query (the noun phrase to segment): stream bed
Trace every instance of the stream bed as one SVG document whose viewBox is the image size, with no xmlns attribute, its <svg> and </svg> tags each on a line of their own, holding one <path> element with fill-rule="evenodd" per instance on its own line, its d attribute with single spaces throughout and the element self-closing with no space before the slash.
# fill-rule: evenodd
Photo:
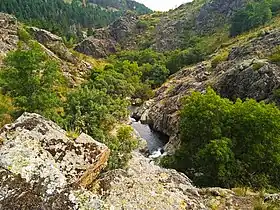
<svg viewBox="0 0 280 210">
<path fill-rule="evenodd" d="M 139 136 L 140 137 L 145 140 L 147 141 L 147 146 L 150 154 L 152 154 L 157 151 L 158 151 L 164 147 L 167 143 L 169 139 L 169 137 L 161 133 L 155 131 L 151 129 L 149 125 L 145 124 L 143 124 L 139 121 L 137 121 L 133 118 L 131 118 L 131 125 Z M 132 113 L 137 107 L 129 107 L 129 109 Z"/>
</svg>

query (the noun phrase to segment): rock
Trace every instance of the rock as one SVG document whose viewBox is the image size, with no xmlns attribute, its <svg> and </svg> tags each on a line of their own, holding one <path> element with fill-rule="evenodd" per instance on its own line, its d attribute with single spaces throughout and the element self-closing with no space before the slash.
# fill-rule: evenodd
<svg viewBox="0 0 280 210">
<path fill-rule="evenodd" d="M 172 170 L 164 169 L 153 164 L 149 158 L 146 158 L 138 152 L 133 152 L 133 156 L 128 165 L 128 169 L 126 171 L 122 170 L 117 170 L 111 171 L 103 175 L 100 180 L 104 190 L 103 193 L 106 197 L 105 202 L 117 209 L 156 209 L 161 210 L 166 209 L 170 210 L 177 209 L 198 209 L 200 210 L 207 209 L 204 202 L 199 195 L 196 188 L 192 184 L 190 180 L 185 175 Z"/>
<path fill-rule="evenodd" d="M 104 58 L 116 52 L 116 42 L 110 39 L 97 39 L 92 36 L 84 40 L 75 47 L 75 50 L 81 53 L 91 56 L 95 58 Z"/>
<path fill-rule="evenodd" d="M 83 133 L 75 140 L 68 138 L 65 131 L 60 128 L 54 123 L 36 114 L 25 113 L 12 124 L 6 125 L 0 130 L 0 139 L 2 139 L 2 144 L 0 147 L 0 203 L 1 209 L 78 209 L 87 206 L 93 209 L 100 209 L 103 204 L 97 196 L 84 189 L 92 184 L 101 171 L 106 165 L 109 155 L 109 150 L 105 145 L 98 142 Z"/>
<path fill-rule="evenodd" d="M 113 37 L 115 41 L 119 43 L 123 41 L 124 41 L 127 36 L 132 35 L 131 33 L 135 30 L 136 25 L 138 18 L 136 15 L 129 13 L 127 13 L 127 14 L 120 18 L 114 22 L 109 26 L 109 30 L 111 35 L 111 37 Z"/>
<path fill-rule="evenodd" d="M 35 27 L 30 27 L 29 29 L 33 34 L 35 36 L 36 40 L 43 44 L 53 42 L 62 42 L 62 38 L 46 30 L 37 28 Z"/>
<path fill-rule="evenodd" d="M 195 22 L 195 30 L 200 34 L 209 33 L 213 33 L 216 28 L 223 27 L 225 23 L 229 21 L 232 17 L 234 13 L 244 7 L 248 1 L 246 0 L 216 0 L 214 1 L 208 1 L 201 7 Z"/>
<path fill-rule="evenodd" d="M 1 55 L 1 54 L 5 54 L 8 52 L 17 48 L 17 44 L 19 40 L 18 36 L 17 35 L 18 26 L 17 24 L 17 20 L 14 16 L 0 12 L 0 57 Z"/>
<path fill-rule="evenodd" d="M 29 31 L 33 34 L 34 38 L 40 43 L 42 44 L 54 53 L 61 59 L 65 61 L 69 62 L 73 64 L 78 64 L 80 61 L 77 57 L 73 55 L 65 45 L 62 40 L 62 38 L 46 30 L 37 28 L 35 27 L 29 27 Z"/>
<path fill-rule="evenodd" d="M 114 53 L 116 53 L 117 49 L 117 44 L 122 44 L 120 45 L 124 47 L 126 43 L 126 38 L 133 34 L 136 29 L 136 26 L 138 19 L 134 14 L 128 13 L 114 22 L 107 28 L 99 29 L 95 31 L 95 35 L 87 38 L 78 44 L 75 48 L 75 50 L 81 53 L 91 56 L 95 58 L 104 58 Z"/>
</svg>

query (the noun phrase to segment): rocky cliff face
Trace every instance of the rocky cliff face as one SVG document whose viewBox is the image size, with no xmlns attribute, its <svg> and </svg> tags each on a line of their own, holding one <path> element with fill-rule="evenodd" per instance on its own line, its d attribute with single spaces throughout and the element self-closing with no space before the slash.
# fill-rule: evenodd
<svg viewBox="0 0 280 210">
<path fill-rule="evenodd" d="M 0 130 L 0 181 L 0 205 L 1 209 L 75 209 L 75 205 L 80 208 L 85 207 L 88 209 L 101 209 L 102 203 L 97 196 L 84 189 L 92 183 L 100 172 L 106 165 L 109 155 L 109 150 L 105 145 L 98 142 L 83 133 L 76 139 L 70 139 L 65 132 L 54 123 L 36 114 L 25 113 L 12 124 L 6 125 Z"/>
<path fill-rule="evenodd" d="M 2 62 L 2 57 L 8 52 L 12 50 L 16 49 L 19 39 L 17 35 L 18 26 L 16 18 L 13 17 L 13 16 L 3 13 L 0 12 L 0 56 L 0 67 Z"/>
<path fill-rule="evenodd" d="M 222 96 L 234 100 L 238 98 L 244 99 L 249 98 L 253 98 L 259 101 L 263 100 L 270 101 L 274 101 L 278 102 L 278 98 L 274 94 L 280 87 L 280 67 L 272 63 L 267 59 L 273 51 L 274 48 L 280 44 L 279 36 L 280 32 L 279 28 L 274 30 L 261 34 L 245 43 L 230 48 L 228 59 L 220 63 L 217 67 L 213 68 L 208 60 L 194 66 L 183 69 L 175 74 L 161 87 L 157 90 L 154 98 L 144 104 L 138 112 L 141 116 L 141 120 L 151 124 L 154 129 L 170 136 L 170 141 L 166 148 L 173 150 L 178 143 L 179 129 L 178 130 L 179 118 L 179 111 L 181 107 L 181 99 L 189 94 L 193 91 L 197 91 L 204 92 L 208 86 L 212 87 Z"/>
<path fill-rule="evenodd" d="M 126 39 L 134 34 L 136 30 L 136 25 L 138 20 L 137 16 L 132 14 L 128 13 L 126 15 L 120 18 L 114 22 L 106 28 L 97 30 L 94 36 L 89 37 L 84 40 L 75 47 L 75 50 L 81 53 L 91 56 L 95 58 L 104 58 L 116 52 L 117 50 L 117 46 L 122 46 L 124 49 L 126 45 Z"/>
</svg>

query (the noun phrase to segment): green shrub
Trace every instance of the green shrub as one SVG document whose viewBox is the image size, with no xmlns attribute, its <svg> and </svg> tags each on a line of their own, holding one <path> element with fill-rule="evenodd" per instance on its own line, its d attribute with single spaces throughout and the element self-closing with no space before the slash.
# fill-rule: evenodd
<svg viewBox="0 0 280 210">
<path fill-rule="evenodd" d="M 245 8 L 238 11 L 234 16 L 232 20 L 232 24 L 230 30 L 230 34 L 231 36 L 235 36 L 237 35 L 264 24 L 272 18 L 272 13 L 270 8 L 270 4 L 265 0 L 259 0 L 261 1 L 253 2 L 249 3 Z"/>
<path fill-rule="evenodd" d="M 278 64 L 280 61 L 280 46 L 278 46 L 274 48 L 272 53 L 270 57 L 269 58 L 270 61 Z"/>
<path fill-rule="evenodd" d="M 167 59 L 166 66 L 168 70 L 169 68 L 170 74 L 173 74 L 180 70 L 182 68 L 189 65 L 194 64 L 204 59 L 203 52 L 202 54 L 199 50 L 193 49 L 189 49 L 187 50 L 179 51 L 179 50 L 172 52 Z"/>
<path fill-rule="evenodd" d="M 12 113 L 15 109 L 13 106 L 12 101 L 12 99 L 8 97 L 1 94 L 0 95 L 0 128 L 4 125 L 9 123 L 13 120 Z"/>
<path fill-rule="evenodd" d="M 280 111 L 276 106 L 271 104 L 259 103 L 253 100 L 247 100 L 243 102 L 239 99 L 234 103 L 217 95 L 213 90 L 208 89 L 206 94 L 203 94 L 195 92 L 190 96 L 185 99 L 180 121 L 181 145 L 174 156 L 165 157 L 162 162 L 165 166 L 172 167 L 186 173 L 198 184 L 204 186 L 240 187 L 267 188 L 273 187 L 279 189 L 280 155 Z"/>
<path fill-rule="evenodd" d="M 142 81 L 149 81 L 151 84 L 153 88 L 159 87 L 159 86 L 165 82 L 169 75 L 169 70 L 163 65 L 158 64 L 152 65 L 148 64 L 144 64 L 140 69 L 143 74 L 142 79 Z"/>
<path fill-rule="evenodd" d="M 273 15 L 277 15 L 279 13 L 280 9 L 280 0 L 271 0 L 271 4 L 270 2 L 271 6 L 271 10 L 273 14 Z"/>
<path fill-rule="evenodd" d="M 57 87 L 61 85 L 64 81 L 64 79 L 56 62 L 50 60 L 46 54 L 41 49 L 39 45 L 33 43 L 30 47 L 30 49 L 22 49 L 20 48 L 14 52 L 9 53 L 4 62 L 6 67 L 0 71 L 0 86 L 3 93 L 7 94 L 13 98 L 14 105 L 22 111 L 35 112 L 43 115 L 52 119 L 58 115 L 56 109 L 61 105 L 57 90 Z"/>
<path fill-rule="evenodd" d="M 83 132 L 91 136 L 95 139 L 107 145 L 111 151 L 108 165 L 108 169 L 124 168 L 131 156 L 131 151 L 135 149 L 137 145 L 137 140 L 133 137 L 132 132 L 133 131 L 131 127 L 127 126 L 119 128 L 115 137 L 110 133 L 117 123 L 126 119 L 128 115 L 127 108 L 129 104 L 125 99 L 117 98 L 113 98 L 109 95 L 106 92 L 85 86 L 86 87 L 81 87 L 69 94 L 67 98 L 67 103 L 65 103 L 65 115 L 64 126 L 67 130 L 74 131 L 74 134 Z M 73 132 L 69 132 L 71 135 Z"/>
<path fill-rule="evenodd" d="M 229 53 L 228 51 L 224 51 L 214 57 L 212 61 L 211 60 L 211 64 L 212 68 L 218 67 L 217 66 L 217 65 L 224 61 L 226 61 L 228 59 Z"/>
<path fill-rule="evenodd" d="M 24 42 L 29 42 L 27 41 L 31 40 L 31 36 L 23 26 L 22 26 L 20 27 L 19 27 L 18 31 L 17 31 L 19 39 Z"/>
<path fill-rule="evenodd" d="M 118 168 L 122 168 L 126 167 L 127 163 L 131 158 L 131 152 L 135 149 L 136 149 L 138 144 L 138 140 L 133 136 L 133 129 L 129 126 L 124 126 L 119 128 L 117 132 L 117 136 L 108 136 L 103 143 L 105 143 L 109 148 L 111 152 L 110 155 L 107 168 L 109 170 L 117 169 Z"/>
<path fill-rule="evenodd" d="M 139 20 L 136 24 L 137 29 L 144 30 L 145 30 L 149 27 L 149 23 L 148 22 L 143 20 Z"/>
</svg>

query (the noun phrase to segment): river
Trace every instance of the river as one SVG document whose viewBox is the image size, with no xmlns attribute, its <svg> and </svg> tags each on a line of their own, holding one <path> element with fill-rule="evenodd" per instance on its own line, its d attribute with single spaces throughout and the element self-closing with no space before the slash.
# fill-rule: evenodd
<svg viewBox="0 0 280 210">
<path fill-rule="evenodd" d="M 157 151 L 165 146 L 168 141 L 169 137 L 165 135 L 155 131 L 151 129 L 149 125 L 145 124 L 143 124 L 139 121 L 134 120 L 136 119 L 131 118 L 132 123 L 131 124 L 134 129 L 139 136 L 147 141 L 147 146 L 150 153 L 151 154 L 156 151 Z M 132 110 L 132 108 L 129 109 Z"/>
</svg>

